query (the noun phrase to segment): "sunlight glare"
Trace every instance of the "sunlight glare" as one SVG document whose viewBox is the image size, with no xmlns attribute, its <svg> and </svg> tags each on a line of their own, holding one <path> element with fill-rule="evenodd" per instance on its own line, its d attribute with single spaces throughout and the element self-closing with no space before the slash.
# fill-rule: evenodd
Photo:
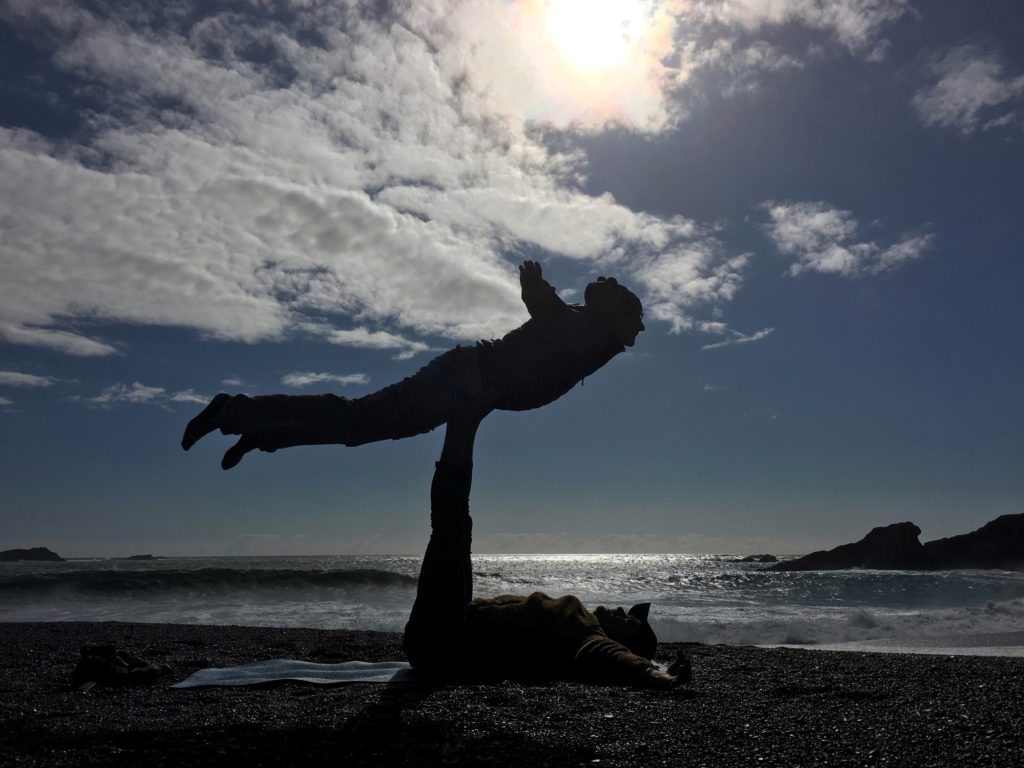
<svg viewBox="0 0 1024 768">
<path fill-rule="evenodd" d="M 644 0 L 550 0 L 547 6 L 546 20 L 549 33 L 562 55 L 570 65 L 579 71 L 588 73 L 613 67 L 625 62 L 641 37 L 647 20 Z"/>
</svg>

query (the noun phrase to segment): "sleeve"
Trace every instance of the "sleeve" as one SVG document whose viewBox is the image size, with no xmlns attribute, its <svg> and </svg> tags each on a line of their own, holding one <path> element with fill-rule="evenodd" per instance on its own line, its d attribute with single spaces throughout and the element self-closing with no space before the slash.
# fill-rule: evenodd
<svg viewBox="0 0 1024 768">
<path fill-rule="evenodd" d="M 581 676 L 594 681 L 630 685 L 640 685 L 645 672 L 654 666 L 651 661 L 632 653 L 624 646 L 601 632 L 595 632 L 587 637 L 581 645 L 575 657 L 575 664 Z"/>
<path fill-rule="evenodd" d="M 566 309 L 568 305 L 558 296 L 554 287 L 549 283 L 541 278 L 522 286 L 521 297 L 531 318 L 545 317 Z"/>
</svg>

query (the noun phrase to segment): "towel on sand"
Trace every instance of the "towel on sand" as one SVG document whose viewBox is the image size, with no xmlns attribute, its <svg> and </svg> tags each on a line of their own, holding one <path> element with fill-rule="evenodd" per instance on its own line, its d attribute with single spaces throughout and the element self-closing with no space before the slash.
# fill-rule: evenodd
<svg viewBox="0 0 1024 768">
<path fill-rule="evenodd" d="M 183 681 L 171 687 L 186 688 L 208 686 L 236 686 L 253 685 L 284 681 L 297 681 L 316 684 L 330 685 L 361 682 L 386 683 L 408 683 L 417 681 L 417 675 L 406 662 L 385 662 L 373 663 L 358 661 L 330 664 L 314 663 L 288 659 L 273 659 L 225 668 L 211 668 L 199 670 Z"/>
</svg>

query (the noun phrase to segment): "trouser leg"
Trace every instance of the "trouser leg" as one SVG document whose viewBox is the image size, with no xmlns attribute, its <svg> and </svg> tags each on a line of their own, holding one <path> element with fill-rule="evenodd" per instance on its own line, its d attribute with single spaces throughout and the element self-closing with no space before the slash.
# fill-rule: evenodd
<svg viewBox="0 0 1024 768">
<path fill-rule="evenodd" d="M 363 398 L 351 399 L 332 394 L 295 396 L 281 395 L 251 397 L 239 395 L 230 398 L 218 412 L 216 424 L 224 434 L 247 435 L 253 447 L 268 451 L 299 445 L 340 444 L 352 446 L 388 439 L 400 439 L 431 431 L 465 409 L 482 396 L 479 367 L 475 348 L 458 347 L 439 356 L 415 374 Z"/>
<path fill-rule="evenodd" d="M 404 643 L 409 662 L 420 671 L 441 676 L 453 674 L 465 655 L 462 647 L 465 610 L 472 597 L 472 571 L 471 556 L 472 522 L 469 512 L 469 497 L 472 481 L 472 447 L 477 427 L 490 408 L 478 408 L 449 419 L 441 460 L 437 462 L 431 488 L 431 535 L 422 563 L 416 598 L 405 630 Z"/>
<path fill-rule="evenodd" d="M 473 466 L 453 466 L 437 462 L 431 489 L 431 533 L 421 567 L 416 598 L 405 630 L 404 643 L 409 662 L 420 671 L 442 674 L 455 663 L 460 655 L 461 628 L 466 607 L 472 597 L 472 577 L 470 566 L 472 521 L 467 508 Z"/>
</svg>

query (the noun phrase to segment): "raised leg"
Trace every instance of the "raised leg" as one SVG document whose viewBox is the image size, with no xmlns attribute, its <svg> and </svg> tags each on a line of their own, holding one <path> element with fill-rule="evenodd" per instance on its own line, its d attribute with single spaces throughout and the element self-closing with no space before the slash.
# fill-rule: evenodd
<svg viewBox="0 0 1024 768">
<path fill-rule="evenodd" d="M 431 488 L 431 535 L 422 563 L 416 598 L 405 630 L 404 643 L 409 662 L 420 671 L 439 676 L 449 675 L 464 655 L 462 645 L 462 627 L 466 607 L 472 598 L 472 574 L 471 555 L 472 521 L 469 512 L 469 497 L 472 481 L 472 454 L 475 435 L 481 421 L 490 411 L 490 407 L 481 406 L 468 409 L 449 419 L 441 459 L 437 462 Z"/>
</svg>

